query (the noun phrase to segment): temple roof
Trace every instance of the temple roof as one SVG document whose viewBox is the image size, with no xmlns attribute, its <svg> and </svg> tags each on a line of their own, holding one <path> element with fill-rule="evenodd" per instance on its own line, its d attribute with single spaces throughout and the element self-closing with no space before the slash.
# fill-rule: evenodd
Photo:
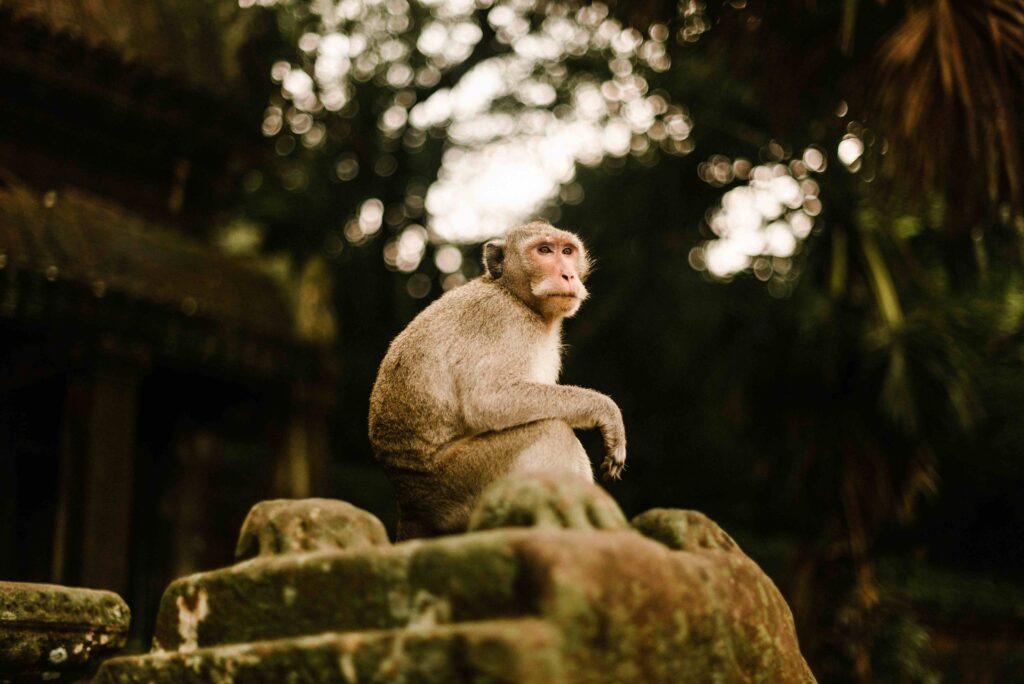
<svg viewBox="0 0 1024 684">
<path fill-rule="evenodd" d="M 249 16 L 236 4 L 195 0 L 139 2 L 132 0 L 15 0 L 0 4 L 0 79 L 10 85 L 0 90 L 0 323 L 73 340 L 82 348 L 146 359 L 156 357 L 195 367 L 216 367 L 246 377 L 324 376 L 333 331 L 327 290 L 302 280 L 306 295 L 300 308 L 295 283 L 271 275 L 260 260 L 229 256 L 204 239 L 230 199 L 237 175 L 257 152 L 258 126 L 246 118 L 236 58 L 248 39 Z"/>
<path fill-rule="evenodd" d="M 220 94 L 236 85 L 239 77 L 238 52 L 248 37 L 248 27 L 255 15 L 240 9 L 237 2 L 209 2 L 205 0 L 103 0 L 8 0 L 0 5 L 0 14 L 7 15 L 7 20 L 17 25 L 21 34 L 9 36 L 11 40 L 35 44 L 46 43 L 47 49 L 66 55 L 87 57 L 72 66 L 111 72 L 126 71 L 115 67 L 116 62 L 143 67 L 127 70 L 180 79 L 194 89 L 204 89 Z"/>
<path fill-rule="evenodd" d="M 142 219 L 110 203 L 73 188 L 50 191 L 41 196 L 8 178 L 0 192 L 0 258 L 6 266 L 35 272 L 51 281 L 64 280 L 89 289 L 98 297 L 112 291 L 190 315 L 200 315 L 236 325 L 247 330 L 278 337 L 291 337 L 293 329 L 292 307 L 282 285 L 250 263 L 222 254 L 204 243 Z"/>
<path fill-rule="evenodd" d="M 250 42 L 250 13 L 241 12 L 235 3 L 186 2 L 182 3 L 72 0 L 0 2 L 0 118 L 0 167 L 16 170 L 21 180 L 40 189 L 69 184 L 115 200 L 122 206 L 151 217 L 180 220 L 180 228 L 202 232 L 210 217 L 231 202 L 238 174 L 263 152 L 259 125 L 264 95 L 251 89 L 239 66 Z"/>
<path fill-rule="evenodd" d="M 258 261 L 230 256 L 208 244 L 140 217 L 114 204 L 70 187 L 38 193 L 9 174 L 0 171 L 0 317 L 49 327 L 71 325 L 76 334 L 115 328 L 143 341 L 164 355 L 195 354 L 199 349 L 211 362 L 220 357 L 234 365 L 245 355 L 263 357 L 244 364 L 266 372 L 280 372 L 312 345 L 297 332 L 295 303 L 288 285 L 265 270 Z M 182 347 L 182 339 L 194 348 L 190 351 Z"/>
</svg>

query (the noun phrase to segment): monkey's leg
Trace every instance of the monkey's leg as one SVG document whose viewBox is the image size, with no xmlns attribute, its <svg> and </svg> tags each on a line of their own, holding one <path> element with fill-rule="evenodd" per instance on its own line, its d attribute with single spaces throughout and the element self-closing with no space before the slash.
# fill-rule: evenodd
<svg viewBox="0 0 1024 684">
<path fill-rule="evenodd" d="M 434 465 L 433 472 L 403 473 L 399 482 L 399 473 L 394 473 L 400 509 L 399 539 L 455 533 L 464 531 L 477 497 L 488 484 L 513 471 L 561 472 L 593 482 L 593 474 L 588 456 L 568 424 L 561 420 L 553 419 L 533 422 L 505 430 L 485 433 L 459 440 L 441 449 L 432 459 Z"/>
<path fill-rule="evenodd" d="M 564 472 L 592 483 L 594 478 L 590 461 L 583 447 L 569 425 L 563 421 L 555 419 L 540 421 L 521 427 L 532 428 L 527 434 L 526 445 L 515 460 L 512 470 L 523 472 Z"/>
</svg>

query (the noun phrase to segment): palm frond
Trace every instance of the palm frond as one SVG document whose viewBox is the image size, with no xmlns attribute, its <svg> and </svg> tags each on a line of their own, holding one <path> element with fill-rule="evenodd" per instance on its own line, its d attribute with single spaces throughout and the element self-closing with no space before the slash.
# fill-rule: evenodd
<svg viewBox="0 0 1024 684">
<path fill-rule="evenodd" d="M 882 43 L 878 60 L 879 77 L 876 98 L 883 127 L 889 136 L 893 171 L 922 186 L 950 192 L 963 203 L 1009 200 L 1019 213 L 1024 207 L 1024 159 L 1021 152 L 1024 105 L 1024 0 L 935 0 L 910 7 L 904 20 Z"/>
</svg>

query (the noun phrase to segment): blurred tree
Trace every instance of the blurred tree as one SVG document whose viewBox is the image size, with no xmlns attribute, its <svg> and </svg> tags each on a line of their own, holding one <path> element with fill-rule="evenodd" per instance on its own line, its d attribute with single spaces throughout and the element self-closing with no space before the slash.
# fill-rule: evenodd
<svg viewBox="0 0 1024 684">
<path fill-rule="evenodd" d="M 732 2 L 708 7 L 708 16 L 688 36 L 714 26 L 704 41 L 710 62 L 752 89 L 727 120 L 762 118 L 752 137 L 762 161 L 778 159 L 772 148 L 777 143 L 786 161 L 788 144 L 836 146 L 838 162 L 822 177 L 823 233 L 807 245 L 792 301 L 800 329 L 774 357 L 784 359 L 782 372 L 746 378 L 744 384 L 754 389 L 753 427 L 767 437 L 785 425 L 787 450 L 777 464 L 792 474 L 804 505 L 813 504 L 821 514 L 803 518 L 808 541 L 796 570 L 791 596 L 810 633 L 838 635 L 860 681 L 872 681 L 871 638 L 835 628 L 833 609 L 820 610 L 825 560 L 853 559 L 857 577 L 850 605 L 853 614 L 871 612 L 879 601 L 872 568 L 879 536 L 892 516 L 907 522 L 918 494 L 936 491 L 939 452 L 951 456 L 969 446 L 985 408 L 993 407 L 1005 418 L 1005 405 L 987 400 L 975 379 L 1009 319 L 1018 332 L 1021 318 L 1004 307 L 1017 290 L 1024 221 L 1021 211 L 1020 102 L 1024 72 L 1024 4 L 1013 2 L 872 3 L 851 1 L 825 3 Z M 688 37 L 682 3 L 621 4 L 624 16 L 642 24 L 675 18 L 684 42 Z M 731 123 L 739 148 L 751 129 Z M 995 304 L 986 314 L 970 309 L 981 300 Z M 697 126 L 706 119 L 692 107 Z M 711 221 L 718 239 L 729 238 Z M 838 614 L 849 624 L 851 612 Z"/>
</svg>

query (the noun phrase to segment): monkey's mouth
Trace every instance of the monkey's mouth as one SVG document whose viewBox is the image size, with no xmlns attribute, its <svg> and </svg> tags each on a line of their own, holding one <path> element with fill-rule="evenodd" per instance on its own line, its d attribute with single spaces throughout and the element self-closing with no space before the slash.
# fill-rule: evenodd
<svg viewBox="0 0 1024 684">
<path fill-rule="evenodd" d="M 533 295 L 539 299 L 546 299 L 555 301 L 564 300 L 564 303 L 577 302 L 582 302 L 587 298 L 587 294 L 586 290 L 576 289 L 572 290 L 553 287 L 542 287 L 537 288 L 533 291 Z"/>
</svg>

